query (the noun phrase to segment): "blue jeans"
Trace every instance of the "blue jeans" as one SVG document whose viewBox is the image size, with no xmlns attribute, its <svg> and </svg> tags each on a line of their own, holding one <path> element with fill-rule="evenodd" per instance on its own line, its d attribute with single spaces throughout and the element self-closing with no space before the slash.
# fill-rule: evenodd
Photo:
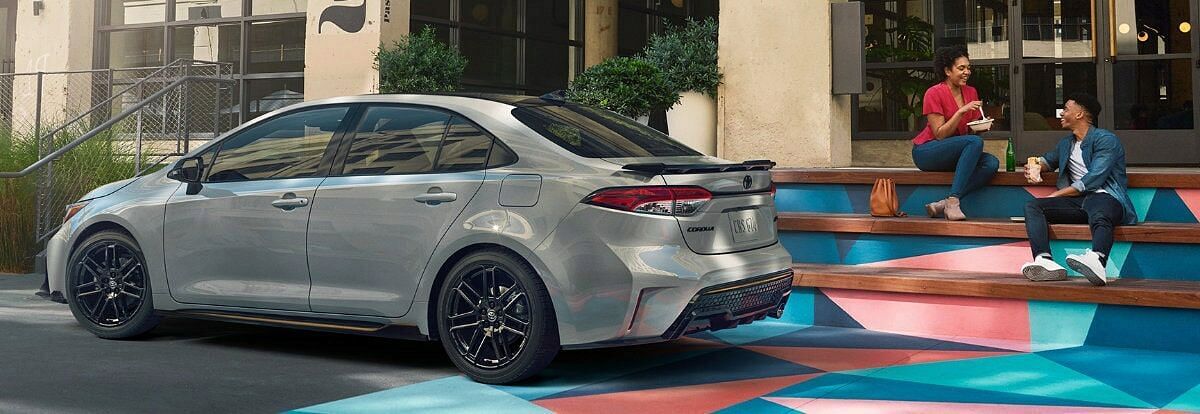
<svg viewBox="0 0 1200 414">
<path fill-rule="evenodd" d="M 1092 237 L 1092 250 L 1103 255 L 1106 259 L 1113 245 L 1113 231 L 1115 226 L 1123 222 L 1125 208 L 1114 197 L 1106 193 L 1088 193 L 1082 196 L 1068 197 L 1036 198 L 1027 203 L 1025 209 L 1026 229 L 1034 258 L 1041 254 L 1050 254 L 1051 250 L 1048 231 L 1048 224 L 1089 224 Z"/>
<path fill-rule="evenodd" d="M 999 164 L 998 158 L 983 151 L 983 140 L 977 135 L 963 135 L 928 142 L 913 147 L 912 156 L 915 164 L 921 171 L 955 172 L 949 196 L 961 198 L 967 194 L 986 185 L 997 171 Z"/>
</svg>

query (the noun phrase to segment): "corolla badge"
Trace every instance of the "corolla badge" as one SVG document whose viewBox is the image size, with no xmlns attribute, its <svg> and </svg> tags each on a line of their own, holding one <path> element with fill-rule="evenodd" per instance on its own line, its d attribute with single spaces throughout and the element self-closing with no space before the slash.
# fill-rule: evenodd
<svg viewBox="0 0 1200 414">
<path fill-rule="evenodd" d="M 318 25 L 318 33 L 321 33 L 321 28 L 325 22 L 330 22 L 344 31 L 350 33 L 356 33 L 362 30 L 366 19 L 366 0 L 362 0 L 362 3 L 356 6 L 346 6 L 340 5 L 348 2 L 348 0 L 335 0 L 334 4 L 326 8 L 321 14 Z"/>
</svg>

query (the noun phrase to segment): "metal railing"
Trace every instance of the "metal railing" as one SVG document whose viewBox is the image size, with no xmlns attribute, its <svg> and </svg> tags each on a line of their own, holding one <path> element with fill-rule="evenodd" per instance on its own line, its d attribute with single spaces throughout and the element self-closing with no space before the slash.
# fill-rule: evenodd
<svg viewBox="0 0 1200 414">
<path fill-rule="evenodd" d="M 7 74 L 0 74 L 0 96 L 10 96 L 11 100 L 0 99 L 0 148 L 13 157 L 30 159 L 17 171 L 0 171 L 0 179 L 31 180 L 35 192 L 36 240 L 40 242 L 57 231 L 65 207 L 93 188 L 108 182 L 139 176 L 158 167 L 170 158 L 187 153 L 195 142 L 213 138 L 241 123 L 231 64 L 180 59 L 163 67 Z"/>
</svg>

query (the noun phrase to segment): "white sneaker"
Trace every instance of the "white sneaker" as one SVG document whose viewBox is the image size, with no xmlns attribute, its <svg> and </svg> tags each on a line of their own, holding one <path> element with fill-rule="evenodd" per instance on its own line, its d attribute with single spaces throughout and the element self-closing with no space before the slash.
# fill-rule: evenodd
<svg viewBox="0 0 1200 414">
<path fill-rule="evenodd" d="M 1087 278 L 1094 286 L 1102 286 L 1106 285 L 1107 279 L 1105 267 L 1101 262 L 1099 254 L 1089 249 L 1084 254 L 1078 255 L 1068 255 L 1066 259 L 1069 266 Z"/>
<path fill-rule="evenodd" d="M 1067 270 L 1049 258 L 1042 256 L 1037 256 L 1034 260 L 1023 265 L 1021 270 L 1023 275 L 1028 279 L 1032 281 L 1059 281 L 1067 279 Z"/>
</svg>

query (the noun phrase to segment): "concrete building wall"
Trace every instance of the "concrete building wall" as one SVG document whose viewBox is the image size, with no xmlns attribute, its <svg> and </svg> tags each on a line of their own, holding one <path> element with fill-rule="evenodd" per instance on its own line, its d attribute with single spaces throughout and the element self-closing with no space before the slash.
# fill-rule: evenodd
<svg viewBox="0 0 1200 414">
<path fill-rule="evenodd" d="M 722 2 L 720 8 L 719 65 L 725 77 L 718 97 L 718 156 L 733 160 L 761 159 L 769 158 L 786 167 L 838 167 L 851 165 L 851 102 L 849 96 L 832 96 L 832 70 L 830 6 L 827 0 L 739 0 Z"/>
<path fill-rule="evenodd" d="M 916 168 L 911 156 L 912 146 L 911 140 L 855 140 L 852 145 L 853 151 L 853 167 L 905 167 Z M 994 155 L 1001 161 L 1000 168 L 1004 168 L 1007 139 L 994 140 L 985 140 L 985 151 Z"/>
<path fill-rule="evenodd" d="M 309 100 L 340 96 L 379 92 L 378 71 L 375 67 L 374 56 L 381 44 L 391 48 L 393 43 L 409 32 L 410 0 L 362 0 L 354 2 L 336 2 L 332 0 L 309 0 L 306 19 L 305 60 L 305 99 Z"/>
<path fill-rule="evenodd" d="M 92 69 L 95 6 L 93 1 L 48 1 L 38 15 L 34 16 L 31 1 L 17 1 L 16 33 L 14 57 L 16 72 L 54 72 Z M 44 124 L 54 124 L 91 106 L 91 77 L 86 75 L 62 75 L 48 74 L 43 76 L 42 118 Z M 37 76 L 20 76 L 14 81 L 13 94 L 13 119 L 34 119 L 35 105 L 37 94 Z"/>
<path fill-rule="evenodd" d="M 585 0 L 584 13 L 584 68 L 597 64 L 610 57 L 617 56 L 618 52 L 618 0 Z"/>
</svg>

